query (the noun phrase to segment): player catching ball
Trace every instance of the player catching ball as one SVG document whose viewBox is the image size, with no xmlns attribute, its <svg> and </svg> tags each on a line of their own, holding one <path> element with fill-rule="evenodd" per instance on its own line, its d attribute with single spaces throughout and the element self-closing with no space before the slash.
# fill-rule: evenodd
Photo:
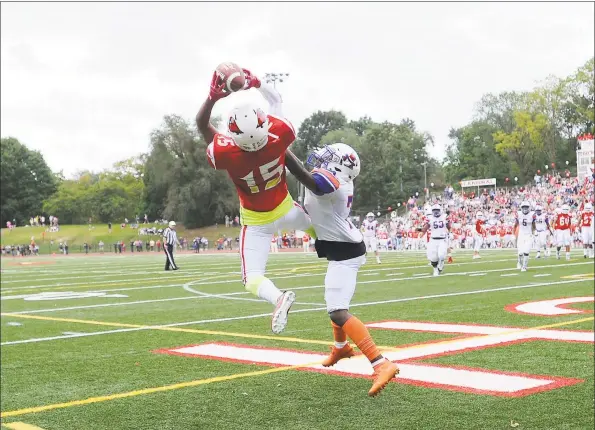
<svg viewBox="0 0 595 430">
<path fill-rule="evenodd" d="M 315 247 L 319 258 L 326 258 L 329 262 L 325 279 L 325 299 L 327 311 L 331 320 L 335 343 L 330 354 L 321 364 L 326 367 L 333 366 L 341 359 L 353 357 L 355 353 L 347 340 L 348 336 L 372 364 L 374 381 L 367 395 L 376 396 L 399 371 L 396 364 L 384 358 L 378 349 L 367 328 L 358 318 L 349 313 L 349 306 L 355 291 L 358 271 L 365 262 L 366 248 L 362 234 L 349 220 L 354 191 L 353 181 L 360 172 L 360 161 L 356 152 L 348 144 L 336 143 L 315 151 L 309 156 L 307 164 L 314 169 L 312 174 L 323 173 L 328 175 L 331 193 L 323 194 L 312 190 L 310 174 L 295 157 L 292 153 L 288 151 L 287 166 L 291 173 L 308 188 L 305 199 L 305 207 L 311 217 L 313 226 L 317 236 Z"/>
<path fill-rule="evenodd" d="M 301 206 L 294 202 L 287 188 L 285 172 L 285 152 L 295 139 L 296 135 L 292 124 L 282 116 L 280 95 L 271 87 L 262 82 L 248 71 L 232 63 L 226 63 L 219 66 L 213 75 L 209 95 L 201 107 L 196 117 L 197 128 L 208 144 L 207 150 L 208 162 L 213 168 L 226 171 L 236 187 L 240 202 L 241 227 L 240 240 L 240 251 L 242 279 L 246 290 L 272 304 L 274 308 L 271 326 L 274 333 L 281 333 L 286 327 L 289 311 L 295 299 L 295 293 L 291 291 L 281 292 L 265 274 L 271 240 L 275 233 L 284 229 L 308 230 L 311 226 L 310 219 Z M 216 102 L 237 90 L 247 90 L 255 87 L 269 103 L 270 111 L 268 115 L 256 105 L 246 104 L 236 106 L 227 117 L 227 134 L 220 133 L 210 122 L 211 112 Z M 314 189 L 318 191 L 316 183 L 308 183 Z M 317 180 L 327 181 L 317 176 Z"/>
</svg>

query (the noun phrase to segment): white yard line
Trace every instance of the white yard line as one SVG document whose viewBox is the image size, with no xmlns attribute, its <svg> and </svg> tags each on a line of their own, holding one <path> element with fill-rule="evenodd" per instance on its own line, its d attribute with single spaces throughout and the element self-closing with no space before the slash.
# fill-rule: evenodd
<svg viewBox="0 0 595 430">
<path fill-rule="evenodd" d="M 31 343 L 71 338 L 93 336 L 126 332 L 131 332 L 163 327 L 172 327 L 219 322 L 225 322 L 258 318 L 265 317 L 270 317 L 271 313 L 260 313 L 246 316 L 201 320 L 161 325 L 146 326 L 135 328 L 120 329 L 97 332 L 39 338 L 27 339 L 15 341 L 1 342 L 0 346 L 14 345 L 18 344 Z M 351 307 L 373 306 L 392 303 L 404 302 L 467 295 L 498 292 L 518 289 L 533 288 L 544 286 L 558 285 L 571 283 L 575 283 L 587 281 L 592 282 L 592 279 L 578 279 L 576 280 L 536 283 L 523 285 L 502 287 L 491 289 L 487 289 L 450 293 L 430 295 L 388 300 L 352 304 Z M 292 310 L 291 313 L 296 313 L 320 311 L 326 310 L 326 307 L 317 307 L 302 309 Z"/>
<path fill-rule="evenodd" d="M 201 297 L 193 296 L 184 296 L 171 298 L 144 300 L 136 301 L 75 306 L 69 307 L 40 309 L 11 312 L 15 314 L 40 313 L 63 311 L 84 309 L 130 305 L 176 301 L 187 299 L 197 299 Z M 382 283 L 396 281 L 406 281 L 433 278 L 432 274 L 415 276 L 399 278 L 389 278 L 365 281 L 359 281 L 358 284 L 369 284 Z M 441 277 L 452 276 L 472 276 L 476 274 L 485 274 L 487 273 L 517 270 L 516 268 L 506 268 L 504 269 L 496 269 L 473 272 L 459 272 L 442 274 Z M 187 285 L 190 286 L 219 284 L 223 283 L 238 282 L 234 280 L 232 281 L 217 281 L 211 282 L 196 281 L 178 285 L 183 287 Z M 226 297 L 240 295 L 246 295 L 251 293 L 244 291 L 226 293 L 217 295 Z M 324 288 L 322 284 L 321 285 L 308 286 L 291 288 L 295 291 L 311 289 Z M 194 294 L 202 294 L 204 298 L 215 298 L 216 296 L 209 293 L 199 292 L 192 290 Z M 593 264 L 589 262 L 583 262 L 581 263 L 572 263 L 564 266 L 575 265 L 580 265 Z M 280 278 L 270 278 L 273 279 L 297 278 L 301 275 L 295 275 L 290 277 Z M 551 268 L 552 266 L 536 266 L 533 268 Z M 122 291 L 120 290 L 106 290 L 109 291 Z"/>
<path fill-rule="evenodd" d="M 128 279 L 124 280 L 97 281 L 89 282 L 84 282 L 61 284 L 40 285 L 19 287 L 15 287 L 0 291 L 3 294 L 32 289 L 38 289 L 42 288 L 47 289 L 54 287 L 61 287 L 70 286 L 74 287 L 79 286 L 91 286 L 97 284 L 102 285 L 106 285 L 114 283 L 130 283 L 137 282 L 133 279 L 131 280 Z M 382 268 L 372 268 L 360 270 L 359 274 L 364 275 L 368 272 L 373 271 L 377 272 L 384 271 L 417 269 L 430 267 L 426 265 L 416 265 L 403 267 L 394 266 Z M 160 285 L 156 286 L 134 287 L 118 289 L 96 290 L 92 290 L 95 292 L 118 291 L 125 291 L 137 289 L 147 289 L 167 287 L 178 287 L 185 284 L 180 284 Z M 475 265 L 483 263 L 494 263 L 516 261 L 516 259 L 498 259 L 500 260 L 480 261 L 475 261 L 449 264 L 448 267 L 454 267 L 470 265 Z M 271 280 L 285 279 L 298 277 L 319 276 L 326 271 L 326 266 L 320 267 L 321 273 L 312 273 L 296 274 L 288 276 L 270 276 Z M 220 275 L 221 277 L 236 276 L 239 278 L 240 272 L 232 272 Z M 238 278 L 232 280 L 215 282 L 222 283 L 239 282 Z M 415 276 L 423 276 L 427 274 L 421 273 Z M 182 272 L 177 276 L 185 277 Z M 291 268 L 293 266 L 288 266 L 287 269 Z M 403 273 L 396 273 L 392 276 Z M 570 263 L 574 265 L 579 263 Z"/>
<path fill-rule="evenodd" d="M 101 285 L 115 284 L 125 282 L 137 282 L 133 279 L 101 281 L 82 282 L 78 282 L 66 284 L 61 283 L 57 284 L 31 285 L 23 287 L 10 287 L 4 290 L 0 290 L 3 294 L 10 292 L 40 288 L 64 287 L 69 286 L 80 286 L 100 284 Z M 371 271 L 380 272 L 390 270 L 395 270 L 416 269 L 428 267 L 427 265 L 418 265 L 414 266 L 399 267 L 393 266 L 382 268 L 375 267 L 367 269 L 360 270 L 360 275 Z M 473 264 L 506 262 L 511 261 L 516 261 L 516 259 L 499 259 L 501 260 L 479 261 L 471 261 L 464 263 L 457 263 L 449 264 L 448 267 L 452 267 L 463 266 Z M 288 276 L 284 277 L 271 277 L 271 279 L 283 279 L 296 277 L 311 276 L 317 276 L 321 273 L 308 273 Z M 238 276 L 242 273 L 233 271 L 220 276 L 231 276 L 236 275 Z M 187 272 L 180 271 L 175 277 L 187 277 Z M 273 271 L 279 271 L 296 267 L 294 266 L 285 266 L 281 268 L 275 269 Z M 319 270 L 322 272 L 326 271 L 326 265 L 322 265 Z M 167 272 L 157 272 L 162 276 L 167 274 Z M 238 282 L 238 280 L 233 280 L 232 282 Z M 203 269 L 203 273 L 208 272 Z M 184 284 L 176 284 L 179 286 Z M 422 272 L 420 275 L 424 275 Z"/>
<path fill-rule="evenodd" d="M 67 262 L 69 266 L 59 267 L 52 269 L 47 269 L 35 268 L 33 271 L 30 265 L 22 269 L 14 269 L 3 267 L 3 274 L 7 278 L 17 276 L 37 278 L 40 273 L 52 274 L 56 275 L 65 274 L 71 274 L 81 272 L 85 274 L 92 272 L 96 274 L 113 274 L 114 265 L 120 273 L 124 275 L 128 273 L 127 268 L 136 271 L 144 269 L 154 269 L 161 266 L 161 254 L 158 261 L 157 259 L 154 264 L 135 264 L 134 261 L 112 260 L 108 262 L 99 264 L 95 263 L 86 263 L 80 264 L 72 259 L 61 261 L 56 265 L 59 266 Z M 283 266 L 290 262 L 294 268 L 296 256 L 302 256 L 300 264 L 314 263 L 324 264 L 324 262 L 317 258 L 315 254 L 305 255 L 298 253 L 283 253 L 278 255 L 283 257 L 287 254 L 292 257 L 292 261 L 278 261 L 276 257 L 270 260 L 266 267 Z M 415 256 L 418 252 L 411 252 L 405 255 L 394 253 L 387 253 L 385 258 L 387 262 L 413 262 L 418 260 Z M 217 267 L 228 267 L 231 262 L 210 262 L 198 261 L 196 262 L 189 262 L 189 267 L 207 271 L 206 269 Z M 232 256 L 238 258 L 238 254 L 222 254 L 218 255 L 208 254 L 216 257 L 227 257 Z M 147 271 L 141 273 L 164 273 L 161 269 Z M 179 255 L 185 260 L 194 257 L 194 255 Z M 459 255 L 467 257 L 471 250 L 467 253 L 461 251 Z M 500 256 L 502 252 L 493 252 L 493 256 Z M 18 280 L 10 279 L 11 282 L 26 281 L 21 279 Z M 6 279 L 2 284 L 8 281 Z"/>
</svg>

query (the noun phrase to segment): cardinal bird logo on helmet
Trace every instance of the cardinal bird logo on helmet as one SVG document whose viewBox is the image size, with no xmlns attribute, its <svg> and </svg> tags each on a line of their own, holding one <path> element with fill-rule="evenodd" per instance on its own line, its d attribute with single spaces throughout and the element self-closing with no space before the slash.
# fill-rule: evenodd
<svg viewBox="0 0 595 430">
<path fill-rule="evenodd" d="M 238 135 L 243 133 L 242 129 L 241 131 L 240 129 L 236 122 L 236 117 L 234 116 L 230 116 L 229 121 L 228 128 L 230 132 Z"/>
<path fill-rule="evenodd" d="M 265 123 L 267 122 L 267 116 L 261 109 L 257 109 L 256 108 L 255 113 L 257 117 L 257 124 L 256 128 L 263 128 Z"/>
<path fill-rule="evenodd" d="M 351 154 L 343 156 L 342 164 L 348 167 L 348 168 L 352 168 L 355 167 L 356 163 L 356 159 L 357 161 L 355 154 L 351 153 Z"/>
</svg>

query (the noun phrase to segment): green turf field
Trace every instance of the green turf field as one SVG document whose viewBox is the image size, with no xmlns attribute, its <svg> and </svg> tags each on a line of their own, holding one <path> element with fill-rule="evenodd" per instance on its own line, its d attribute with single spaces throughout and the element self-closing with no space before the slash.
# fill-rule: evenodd
<svg viewBox="0 0 595 430">
<path fill-rule="evenodd" d="M 484 252 L 482 260 L 472 260 L 470 253 L 459 251 L 440 278 L 433 278 L 423 253 L 384 253 L 381 266 L 371 258 L 361 270 L 352 312 L 368 325 L 377 342 L 401 368 L 401 374 L 376 398 L 368 398 L 370 366 L 361 356 L 342 361 L 329 371 L 315 365 L 332 343 L 332 332 L 324 307 L 323 281 L 326 264 L 311 254 L 275 254 L 269 259 L 269 275 L 281 289 L 294 288 L 297 296 L 286 331 L 277 337 L 270 332 L 271 306 L 247 294 L 240 283 L 239 255 L 179 255 L 180 272 L 163 272 L 163 255 L 2 258 L 1 379 L 2 426 L 17 429 L 309 429 L 594 429 L 593 260 L 583 260 L 581 251 L 574 250 L 572 262 L 531 258 L 529 272 L 517 272 L 514 251 Z M 575 298 L 576 303 L 548 301 L 561 298 Z"/>
</svg>

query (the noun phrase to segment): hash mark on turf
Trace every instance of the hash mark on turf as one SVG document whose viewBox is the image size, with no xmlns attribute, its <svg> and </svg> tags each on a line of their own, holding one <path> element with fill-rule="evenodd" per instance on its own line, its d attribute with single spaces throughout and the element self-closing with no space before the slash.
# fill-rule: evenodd
<svg viewBox="0 0 595 430">
<path fill-rule="evenodd" d="M 532 277 L 544 277 L 551 276 L 551 274 L 537 274 Z"/>
</svg>

